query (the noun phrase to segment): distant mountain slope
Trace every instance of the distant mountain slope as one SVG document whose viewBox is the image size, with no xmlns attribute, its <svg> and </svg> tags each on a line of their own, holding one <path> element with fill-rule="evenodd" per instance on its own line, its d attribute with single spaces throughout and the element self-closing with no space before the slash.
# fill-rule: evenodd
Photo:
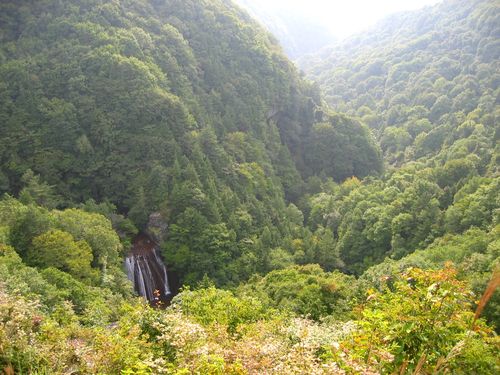
<svg viewBox="0 0 500 375">
<path fill-rule="evenodd" d="M 337 110 L 359 117 L 377 133 L 388 162 L 397 165 L 409 161 L 431 157 L 446 149 L 450 152 L 474 152 L 482 159 L 483 167 L 498 168 L 498 160 L 490 160 L 491 152 L 498 141 L 498 133 L 500 66 L 500 5 L 499 1 L 477 0 L 448 0 L 438 5 L 418 11 L 399 14 L 389 18 L 373 29 L 299 61 L 308 76 L 320 84 L 325 94 L 327 102 Z M 473 145 L 487 140 L 489 152 Z"/>
<path fill-rule="evenodd" d="M 334 42 L 335 38 L 331 31 L 306 15 L 302 14 L 292 7 L 286 6 L 277 6 L 271 3 L 269 7 L 264 5 L 262 1 L 256 0 L 235 0 L 236 3 L 241 5 L 246 9 L 258 20 L 279 40 L 288 56 L 295 59 L 307 54 L 316 52 L 322 48 Z"/>
</svg>

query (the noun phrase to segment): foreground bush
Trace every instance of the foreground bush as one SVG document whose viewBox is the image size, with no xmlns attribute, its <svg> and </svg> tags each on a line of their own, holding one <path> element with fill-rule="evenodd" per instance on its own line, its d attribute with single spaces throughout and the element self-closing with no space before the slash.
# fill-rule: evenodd
<svg viewBox="0 0 500 375">
<path fill-rule="evenodd" d="M 47 313 L 39 302 L 32 302 L 0 285 L 0 364 L 2 369 L 12 368 L 16 373 L 36 373 L 165 374 L 344 374 L 354 373 L 375 374 L 397 373 L 404 374 L 416 373 L 490 374 L 498 372 L 499 339 L 481 319 L 473 325 L 474 314 L 470 308 L 475 297 L 462 281 L 456 279 L 452 268 L 429 272 L 414 268 L 396 277 L 387 279 L 381 292 L 371 291 L 367 301 L 355 309 L 356 320 L 341 323 L 332 316 L 316 321 L 264 308 L 259 301 L 249 297 L 236 297 L 232 293 L 211 287 L 193 291 L 187 290 L 177 296 L 174 304 L 165 310 L 153 309 L 142 303 L 122 303 L 117 321 L 107 325 L 88 324 L 84 327 L 78 320 L 88 321 L 75 314 L 70 303 L 61 304 Z"/>
</svg>

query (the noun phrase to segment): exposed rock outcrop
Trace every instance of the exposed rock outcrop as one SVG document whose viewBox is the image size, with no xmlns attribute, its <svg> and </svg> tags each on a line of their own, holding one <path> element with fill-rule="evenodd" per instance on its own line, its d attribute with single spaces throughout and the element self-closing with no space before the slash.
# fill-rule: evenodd
<svg viewBox="0 0 500 375">
<path fill-rule="evenodd" d="M 152 240 L 158 244 L 161 244 L 165 239 L 167 234 L 168 228 L 168 224 L 160 212 L 155 212 L 150 214 L 145 232 L 150 236 Z"/>
</svg>

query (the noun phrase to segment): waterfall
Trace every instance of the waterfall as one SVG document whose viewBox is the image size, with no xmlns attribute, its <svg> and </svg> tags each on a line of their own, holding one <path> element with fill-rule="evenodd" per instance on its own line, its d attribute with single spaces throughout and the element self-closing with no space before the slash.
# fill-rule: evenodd
<svg viewBox="0 0 500 375">
<path fill-rule="evenodd" d="M 150 302 L 164 301 L 171 293 L 168 281 L 167 269 L 160 256 L 158 247 L 146 234 L 140 234 L 135 239 L 133 245 L 132 250 L 125 260 L 125 266 L 128 277 L 134 284 L 134 288 L 138 294 L 144 297 Z"/>
</svg>

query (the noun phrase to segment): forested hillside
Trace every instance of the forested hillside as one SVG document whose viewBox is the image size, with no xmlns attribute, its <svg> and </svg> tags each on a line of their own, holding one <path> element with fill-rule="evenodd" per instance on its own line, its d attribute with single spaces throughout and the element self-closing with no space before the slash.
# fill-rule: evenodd
<svg viewBox="0 0 500 375">
<path fill-rule="evenodd" d="M 447 0 L 440 4 L 420 11 L 398 14 L 384 21 L 372 30 L 349 39 L 314 56 L 303 58 L 301 64 L 306 73 L 323 88 L 327 102 L 338 110 L 359 118 L 373 129 L 378 137 L 386 158 L 390 164 L 399 165 L 409 161 L 427 159 L 443 151 L 441 158 L 436 158 L 439 163 L 471 153 L 480 158 L 469 156 L 469 160 L 485 171 L 490 167 L 492 174 L 498 166 L 498 159 L 490 157 L 498 143 L 498 89 L 500 77 L 500 11 L 498 1 L 476 0 Z"/>
<path fill-rule="evenodd" d="M 371 31 L 302 61 L 314 83 L 304 80 L 273 38 L 230 0 L 8 0 L 0 2 L 0 311 L 0 374 L 29 374 L 491 374 L 500 372 L 500 294 L 500 191 L 498 131 L 499 29 L 500 7 L 496 1 L 453 0 L 424 10 L 394 16 Z M 138 299 L 139 288 L 128 280 L 123 261 L 132 255 L 146 268 L 144 248 L 133 254 L 138 239 L 158 248 L 170 274 L 176 274 L 182 287 L 167 306 L 162 298 Z"/>
<path fill-rule="evenodd" d="M 39 177 L 40 182 L 53 186 L 53 199 L 43 203 L 41 197 L 31 196 L 35 202 L 62 208 L 90 200 L 112 203 L 142 230 L 150 213 L 159 211 L 171 228 L 166 255 L 185 280 L 197 281 L 206 273 L 222 284 L 239 282 L 257 271 L 265 272 L 273 261 L 263 254 L 270 247 L 277 247 L 293 235 L 289 223 L 295 207 L 287 205 L 298 199 L 306 188 L 302 177 L 309 177 L 311 169 L 340 180 L 353 175 L 363 177 L 381 170 L 380 152 L 368 131 L 355 120 L 322 115 L 319 92 L 301 79 L 272 37 L 229 1 L 75 1 L 66 2 L 44 1 L 4 1 L 0 6 L 1 21 L 0 80 L 2 126 L 0 130 L 0 191 L 16 195 L 28 184 L 27 170 Z M 335 148 L 319 153 L 315 124 L 325 121 L 322 130 L 343 138 Z M 310 155 L 310 150 L 323 161 L 319 165 Z"/>
<path fill-rule="evenodd" d="M 500 71 L 498 42 L 500 7 L 496 1 L 466 1 L 452 0 L 421 11 L 400 14 L 386 20 L 370 32 L 356 36 L 303 62 L 307 73 L 324 88 L 326 100 L 336 109 L 356 117 L 369 126 L 377 137 L 389 167 L 385 179 L 366 181 L 346 198 L 336 198 L 334 194 L 320 194 L 314 201 L 330 202 L 331 208 L 318 217 L 321 224 L 331 221 L 338 234 L 337 247 L 343 259 L 356 273 L 388 256 L 399 258 L 427 245 L 445 233 L 461 233 L 473 226 L 485 229 L 498 223 L 499 192 L 498 179 L 499 166 L 498 119 L 500 108 L 498 101 Z"/>
</svg>

